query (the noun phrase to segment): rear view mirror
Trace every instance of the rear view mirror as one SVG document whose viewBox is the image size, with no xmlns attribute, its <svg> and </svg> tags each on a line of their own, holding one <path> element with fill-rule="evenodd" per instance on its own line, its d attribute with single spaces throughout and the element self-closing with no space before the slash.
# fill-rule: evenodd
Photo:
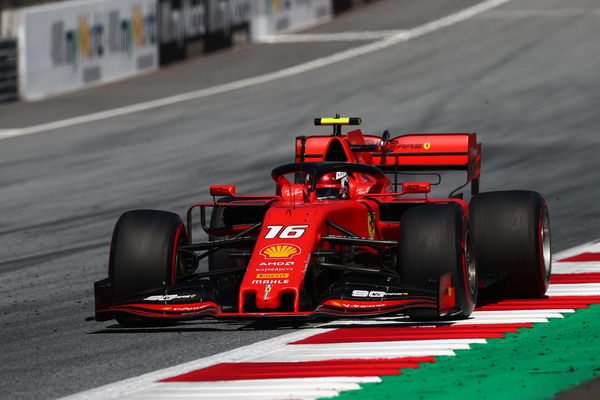
<svg viewBox="0 0 600 400">
<path fill-rule="evenodd" d="M 413 193 L 429 193 L 431 190 L 431 184 L 428 182 L 409 182 L 405 183 L 402 183 L 402 194 Z"/>
<path fill-rule="evenodd" d="M 210 186 L 210 195 L 213 196 L 235 196 L 236 192 L 236 187 L 233 185 L 214 185 Z"/>
</svg>

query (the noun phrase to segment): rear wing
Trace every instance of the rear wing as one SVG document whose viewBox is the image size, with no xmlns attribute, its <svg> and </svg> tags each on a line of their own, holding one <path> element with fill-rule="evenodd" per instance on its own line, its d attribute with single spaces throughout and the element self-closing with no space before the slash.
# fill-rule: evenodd
<svg viewBox="0 0 600 400">
<path fill-rule="evenodd" d="M 470 180 L 477 179 L 480 173 L 481 145 L 477 141 L 475 133 L 451 133 L 447 134 L 412 134 L 399 136 L 382 143 L 379 147 L 381 151 L 371 153 L 373 164 L 387 171 L 392 170 L 417 170 L 421 171 L 436 170 L 466 170 Z M 372 141 L 371 137 L 365 137 L 367 142 Z"/>
<path fill-rule="evenodd" d="M 363 135 L 360 129 L 354 130 L 343 135 L 340 131 L 340 125 L 360 124 L 361 119 L 349 119 L 339 119 L 320 119 L 334 126 L 334 133 L 330 136 L 301 136 L 296 139 L 295 162 L 314 161 L 334 161 L 362 163 L 376 166 L 388 173 L 400 173 L 410 171 L 421 171 L 426 172 L 448 170 L 462 170 L 467 172 L 467 180 L 465 184 L 471 183 L 471 190 L 473 194 L 478 193 L 480 172 L 481 154 L 481 144 L 477 142 L 477 133 L 434 133 L 410 134 L 390 138 L 387 130 L 382 137 L 367 135 Z M 316 125 L 325 125 L 326 123 L 314 121 Z"/>
<path fill-rule="evenodd" d="M 477 142 L 476 133 L 444 133 L 442 134 L 412 134 L 399 136 L 380 144 L 381 151 L 371 153 L 373 164 L 377 166 L 386 172 L 391 173 L 409 171 L 421 171 L 464 170 L 467 174 L 467 180 L 465 184 L 471 183 L 471 193 L 476 194 L 479 190 L 479 183 L 481 156 L 481 144 Z"/>
</svg>

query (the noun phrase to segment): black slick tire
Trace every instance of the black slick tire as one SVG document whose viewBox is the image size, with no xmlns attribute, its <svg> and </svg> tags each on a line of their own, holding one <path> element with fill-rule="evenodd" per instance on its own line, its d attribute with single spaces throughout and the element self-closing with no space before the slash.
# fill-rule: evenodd
<svg viewBox="0 0 600 400">
<path fill-rule="evenodd" d="M 431 279 L 438 279 L 447 273 L 451 273 L 453 286 L 455 290 L 456 306 L 455 311 L 441 319 L 463 319 L 469 317 L 475 307 L 478 292 L 475 259 L 469 224 L 463 209 L 457 204 L 415 206 L 405 212 L 400 224 L 399 261 L 400 274 L 402 282 L 420 287 L 431 287 Z M 409 314 L 415 319 L 424 320 L 439 319 L 437 313 L 417 310 Z"/>
<path fill-rule="evenodd" d="M 177 247 L 187 242 L 187 236 L 185 228 L 179 216 L 170 212 L 150 210 L 133 210 L 122 214 L 113 231 L 109 261 L 109 276 L 112 286 L 112 295 L 113 303 L 127 300 L 131 296 L 141 293 L 161 290 L 164 285 L 173 285 L 184 269 L 178 267 L 180 263 L 177 257 Z M 127 324 L 136 320 L 128 317 L 124 317 L 116 319 Z"/>
<path fill-rule="evenodd" d="M 530 191 L 499 191 L 483 193 L 476 196 L 470 201 L 470 214 L 478 266 L 487 273 L 496 273 L 505 278 L 487 290 L 487 296 L 505 298 L 540 298 L 544 296 L 549 284 L 551 269 L 551 252 L 549 214 L 545 201 L 539 193 Z"/>
</svg>

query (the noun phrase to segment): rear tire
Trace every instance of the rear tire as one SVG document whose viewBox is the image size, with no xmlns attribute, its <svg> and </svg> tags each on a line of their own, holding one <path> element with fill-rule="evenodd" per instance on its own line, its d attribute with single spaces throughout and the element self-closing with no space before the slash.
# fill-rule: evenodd
<svg viewBox="0 0 600 400">
<path fill-rule="evenodd" d="M 113 302 L 123 300 L 138 293 L 155 290 L 159 290 L 165 285 L 173 285 L 184 272 L 182 263 L 177 256 L 177 247 L 188 242 L 185 228 L 179 216 L 169 212 L 150 210 L 136 210 L 126 212 L 119 218 L 113 233 L 109 262 L 109 275 L 112 285 L 112 296 Z"/>
<path fill-rule="evenodd" d="M 544 297 L 549 284 L 551 269 L 551 251 L 549 213 L 545 202 L 540 193 L 529 191 L 499 191 L 479 194 L 470 201 L 470 209 L 472 226 L 478 265 L 487 272 L 505 274 L 505 278 L 491 287 L 488 294 L 493 297 L 534 298 Z"/>
<path fill-rule="evenodd" d="M 438 278 L 451 272 L 453 286 L 456 294 L 456 311 L 442 319 L 463 319 L 469 317 L 475 307 L 478 291 L 474 249 L 468 222 L 463 209 L 459 205 L 453 204 L 433 205 L 417 206 L 406 211 L 401 219 L 399 251 L 401 281 L 420 287 L 431 287 L 430 280 Z M 412 318 L 423 320 L 429 320 L 440 319 L 437 313 L 425 310 L 411 313 Z"/>
</svg>

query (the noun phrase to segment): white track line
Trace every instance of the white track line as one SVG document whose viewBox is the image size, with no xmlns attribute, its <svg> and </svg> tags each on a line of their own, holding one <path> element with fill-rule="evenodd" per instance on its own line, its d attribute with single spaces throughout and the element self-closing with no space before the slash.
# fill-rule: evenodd
<svg viewBox="0 0 600 400">
<path fill-rule="evenodd" d="M 0 131 L 0 139 L 27 135 L 101 120 L 148 110 L 156 108 L 211 96 L 243 88 L 249 87 L 300 74 L 396 45 L 459 23 L 491 9 L 507 3 L 512 0 L 488 0 L 481 3 L 453 14 L 411 29 L 402 31 L 377 42 L 367 44 L 277 71 L 208 88 L 189 92 L 164 98 L 80 116 L 23 128 Z"/>
<path fill-rule="evenodd" d="M 600 16 L 600 8 L 560 8 L 556 9 L 522 9 L 500 10 L 495 10 L 480 16 L 477 18 L 490 19 L 509 19 L 532 18 L 561 18 L 570 17 L 593 16 Z"/>
<path fill-rule="evenodd" d="M 202 388 L 207 391 L 233 390 L 254 390 L 267 387 L 275 389 L 284 389 L 292 386 L 300 388 L 312 388 L 316 382 L 323 388 L 333 389 L 343 387 L 356 387 L 359 383 L 378 382 L 382 379 L 378 377 L 359 377 L 355 378 L 341 377 L 336 377 L 332 378 L 301 378 L 267 379 L 232 381 L 202 382 L 168 382 L 157 385 L 156 391 L 162 390 L 177 391 L 185 391 L 191 389 Z"/>
<path fill-rule="evenodd" d="M 381 350 L 372 350 L 366 349 L 350 351 L 328 351 L 324 350 L 317 352 L 310 352 L 299 349 L 295 352 L 291 352 L 283 354 L 282 352 L 268 354 L 264 356 L 250 360 L 252 362 L 295 362 L 318 361 L 352 359 L 382 359 L 393 358 L 416 357 L 441 356 L 455 356 L 454 350 L 438 349 L 406 349 L 398 350 L 390 349 L 389 351 Z"/>
<path fill-rule="evenodd" d="M 266 43 L 286 43 L 309 42 L 320 42 L 343 41 L 368 41 L 385 39 L 400 34 L 404 34 L 405 30 L 383 30 L 381 31 L 366 31 L 354 32 L 350 31 L 331 33 L 316 33 L 294 34 L 287 34 L 269 35 L 260 39 L 261 42 Z"/>
<path fill-rule="evenodd" d="M 552 269 L 552 273 L 560 274 L 579 273 L 600 272 L 600 262 L 595 261 L 593 262 L 559 262 L 559 260 L 571 257 L 582 253 L 591 252 L 600 253 L 600 240 L 596 240 L 560 252 L 553 255 Z M 552 290 L 556 285 L 550 285 Z"/>
<path fill-rule="evenodd" d="M 334 350 L 344 349 L 349 350 L 365 348 L 376 349 L 459 349 L 468 348 L 469 345 L 474 343 L 483 344 L 487 343 L 485 339 L 435 339 L 431 340 L 415 340 L 395 341 L 373 342 L 350 342 L 336 343 L 308 344 L 294 345 L 288 346 L 281 351 L 286 352 L 292 352 L 298 349 L 307 351 Z"/>
<path fill-rule="evenodd" d="M 505 324 L 536 323 L 544 323 L 548 322 L 548 318 L 533 318 L 525 316 L 517 317 L 508 317 L 474 318 L 452 322 L 452 325 L 468 325 Z M 382 320 L 373 321 L 373 320 L 343 320 L 334 322 L 336 326 L 341 326 L 346 325 L 350 326 L 357 325 L 363 325 L 367 326 L 375 324 L 379 325 L 390 325 L 401 326 L 405 324 L 415 325 L 415 322 L 398 322 L 391 320 L 386 321 Z"/>
<path fill-rule="evenodd" d="M 560 273 L 554 269 L 566 263 L 557 262 L 558 260 L 574 256 L 582 253 L 589 252 L 600 252 L 600 240 L 596 240 L 568 249 L 567 249 L 553 255 L 552 273 Z M 595 263 L 598 267 L 596 272 L 600 272 L 600 263 Z M 578 262 L 573 264 L 579 264 Z M 594 272 L 593 270 L 588 272 Z"/>
<path fill-rule="evenodd" d="M 262 391 L 238 393 L 230 391 L 221 393 L 205 392 L 201 390 L 189 394 L 181 393 L 161 393 L 145 392 L 138 394 L 134 394 L 123 397 L 123 400 L 134 400 L 165 399 L 169 400 L 174 399 L 222 399 L 243 400 L 247 399 L 274 400 L 281 400 L 288 399 L 292 400 L 303 399 L 309 399 L 333 397 L 339 395 L 339 391 L 336 390 L 318 389 L 316 385 L 313 389 L 298 389 L 292 388 L 288 389 L 272 390 L 268 388 Z"/>
<path fill-rule="evenodd" d="M 575 309 L 535 309 L 533 310 L 517 310 L 495 311 L 477 311 L 473 312 L 470 318 L 464 320 L 452 321 L 451 325 L 469 325 L 502 324 L 535 323 L 542 323 L 547 322 L 548 318 L 563 318 L 562 314 L 575 312 Z M 414 326 L 416 322 L 400 317 L 383 317 L 374 319 L 340 320 L 335 322 L 335 326 L 352 325 L 363 325 L 367 326 L 375 324 L 380 325 L 392 325 L 400 327 L 404 325 L 409 325 Z M 436 326 L 433 324 L 429 325 L 423 324 L 419 324 L 419 326 Z M 328 326 L 331 324 L 327 324 L 323 326 Z"/>
<path fill-rule="evenodd" d="M 600 271 L 600 262 L 554 262 L 552 265 L 552 272 L 558 274 L 581 273 L 592 272 L 596 272 Z"/>
<path fill-rule="evenodd" d="M 350 387 L 334 388 L 330 389 L 322 388 L 318 385 L 313 385 L 311 389 L 305 389 L 293 387 L 278 389 L 273 389 L 268 387 L 261 390 L 255 390 L 245 391 L 238 393 L 234 391 L 224 389 L 221 391 L 207 391 L 203 388 L 191 389 L 187 392 L 181 392 L 169 393 L 168 391 L 162 392 L 157 391 L 145 392 L 141 394 L 126 396 L 122 400 L 133 400 L 138 399 L 143 400 L 158 399 L 231 399 L 235 400 L 246 399 L 257 399 L 264 400 L 271 399 L 275 400 L 290 399 L 296 400 L 301 399 L 306 399 L 325 398 L 338 396 L 340 392 L 344 391 L 361 389 L 359 384 Z"/>
<path fill-rule="evenodd" d="M 337 377 L 315 378 L 295 378 L 227 381 L 205 382 L 180 382 L 156 383 L 149 386 L 145 391 L 124 397 L 130 400 L 136 399 L 181 398 L 197 398 L 199 393 L 206 396 L 218 394 L 220 398 L 240 398 L 240 393 L 260 392 L 265 393 L 264 398 L 281 398 L 282 390 L 299 398 L 304 394 L 303 398 L 312 398 L 306 395 L 308 390 L 314 391 L 318 386 L 320 391 L 333 391 L 337 394 L 341 391 L 360 389 L 360 383 L 380 383 L 382 378 L 370 376 L 368 377 Z M 313 397 L 322 397 L 322 392 L 318 395 Z"/>
<path fill-rule="evenodd" d="M 600 283 L 584 283 L 582 284 L 563 284 L 551 285 L 548 290 L 547 293 L 548 296 L 600 296 Z"/>
<path fill-rule="evenodd" d="M 366 341 L 364 342 L 349 342 L 335 343 L 313 344 L 305 344 L 292 346 L 288 346 L 273 355 L 287 355 L 295 353 L 319 353 L 323 352 L 328 353 L 375 351 L 379 351 L 383 352 L 388 351 L 392 352 L 396 351 L 415 350 L 445 350 L 468 349 L 470 343 L 446 343 L 442 344 L 436 343 L 429 343 L 415 344 L 410 341 Z M 435 342 L 433 339 L 429 342 Z"/>
</svg>

